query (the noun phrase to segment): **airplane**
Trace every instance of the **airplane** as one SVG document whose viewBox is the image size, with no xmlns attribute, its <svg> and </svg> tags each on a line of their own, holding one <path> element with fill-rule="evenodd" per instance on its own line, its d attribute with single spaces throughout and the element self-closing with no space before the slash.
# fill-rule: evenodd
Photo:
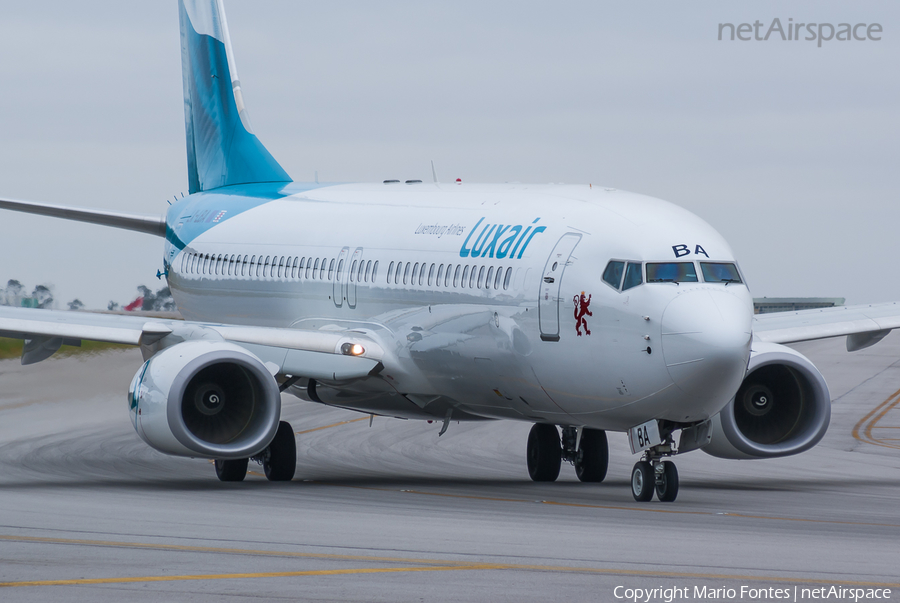
<svg viewBox="0 0 900 603">
<path fill-rule="evenodd" d="M 900 324 L 900 305 L 891 303 L 755 316 L 751 294 L 734 254 L 723 237 L 699 217 L 671 203 L 634 193 L 589 185 L 480 184 L 411 180 L 356 184 L 295 183 L 251 130 L 221 0 L 179 0 L 189 195 L 171 204 L 165 216 L 139 215 L 0 198 L 0 208 L 96 224 L 162 237 L 162 270 L 183 319 L 0 307 L 0 336 L 25 339 L 21 362 L 30 365 L 50 357 L 62 346 L 93 340 L 140 346 L 144 361 L 129 386 L 127 400 L 135 432 L 150 446 L 166 454 L 214 460 L 221 481 L 243 481 L 251 459 L 261 464 L 269 481 L 293 480 L 297 461 L 294 429 L 281 418 L 281 394 L 373 415 L 442 422 L 441 435 L 453 421 L 514 420 L 533 423 L 525 448 L 529 477 L 538 482 L 556 481 L 563 461 L 573 464 L 581 482 L 603 482 L 609 466 L 607 431 L 627 432 L 632 453 L 641 455 L 632 470 L 631 489 L 636 501 L 675 501 L 680 485 L 673 456 L 699 449 L 724 459 L 757 459 L 795 455 L 817 445 L 829 426 L 831 398 L 823 376 L 807 358 L 783 344 L 846 335 L 848 352 L 871 346 Z"/>
</svg>

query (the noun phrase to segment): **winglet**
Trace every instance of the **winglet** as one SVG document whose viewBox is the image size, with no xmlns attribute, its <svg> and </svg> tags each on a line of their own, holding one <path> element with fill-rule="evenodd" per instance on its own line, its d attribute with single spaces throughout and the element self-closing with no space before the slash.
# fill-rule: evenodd
<svg viewBox="0 0 900 603">
<path fill-rule="evenodd" d="M 189 192 L 193 193 L 230 185 L 266 182 L 291 182 L 288 175 L 253 133 L 243 100 L 234 60 L 224 9 L 221 0 L 179 0 L 187 156 L 188 162 Z"/>
</svg>

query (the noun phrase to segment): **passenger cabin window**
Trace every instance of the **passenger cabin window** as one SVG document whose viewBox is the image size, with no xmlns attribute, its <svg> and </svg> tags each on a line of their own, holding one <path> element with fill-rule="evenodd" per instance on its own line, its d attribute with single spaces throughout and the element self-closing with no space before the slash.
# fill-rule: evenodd
<svg viewBox="0 0 900 603">
<path fill-rule="evenodd" d="M 617 290 L 620 288 L 625 270 L 625 262 L 621 261 L 610 261 L 603 273 L 602 280 Z"/>
<path fill-rule="evenodd" d="M 328 279 L 330 282 L 333 278 L 334 271 L 335 267 L 335 259 L 331 259 L 329 263 L 328 274 Z"/>
<path fill-rule="evenodd" d="M 377 278 L 378 266 L 378 262 L 377 259 L 374 263 L 372 271 L 372 282 L 375 282 L 376 276 Z"/>
<path fill-rule="evenodd" d="M 722 263 L 700 262 L 701 270 L 705 282 L 743 283 L 741 279 L 735 264 L 731 263 Z"/>
<path fill-rule="evenodd" d="M 698 282 L 695 266 L 693 262 L 669 262 L 665 263 L 647 263 L 646 267 L 648 283 L 670 282 Z"/>
<path fill-rule="evenodd" d="M 394 262 L 392 261 L 389 265 L 387 273 L 387 277 L 386 279 L 388 283 L 390 283 L 394 268 Z"/>
<path fill-rule="evenodd" d="M 636 262 L 628 262 L 625 272 L 625 275 L 622 290 L 626 290 L 642 284 L 641 264 Z"/>
<path fill-rule="evenodd" d="M 510 266 L 507 270 L 504 278 L 503 287 L 504 290 L 508 290 L 510 284 L 512 273 L 512 269 Z"/>
</svg>

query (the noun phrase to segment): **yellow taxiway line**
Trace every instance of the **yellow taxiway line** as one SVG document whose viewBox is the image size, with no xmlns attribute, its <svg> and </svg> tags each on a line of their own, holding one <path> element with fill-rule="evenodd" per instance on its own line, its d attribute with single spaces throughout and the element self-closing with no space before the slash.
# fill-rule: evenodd
<svg viewBox="0 0 900 603">
<path fill-rule="evenodd" d="M 323 570 L 308 570 L 276 572 L 204 574 L 157 576 L 134 576 L 1 582 L 0 587 L 57 586 L 202 580 L 245 579 L 417 572 L 430 571 L 489 571 L 494 570 L 556 572 L 684 579 L 738 580 L 742 581 L 805 584 L 833 584 L 885 588 L 900 588 L 900 583 L 890 583 L 757 575 L 742 575 L 587 567 L 497 563 L 476 563 L 443 559 L 424 559 L 261 550 L 256 550 L 147 543 L 0 535 L 2 541 L 15 542 L 127 548 L 253 556 L 273 556 L 375 563 L 404 563 L 399 567 L 354 568 Z"/>
<path fill-rule="evenodd" d="M 342 421 L 335 423 L 327 425 L 309 429 L 295 432 L 296 435 L 300 435 L 336 427 L 343 425 L 357 422 L 369 419 L 369 415 L 362 417 L 354 419 Z"/>
<path fill-rule="evenodd" d="M 895 410 L 900 402 L 900 389 L 892 394 L 883 402 L 864 416 L 854 427 L 852 431 L 853 437 L 858 441 L 884 447 L 896 449 L 900 449 L 900 445 L 895 438 L 881 437 L 877 437 L 873 434 L 873 430 L 878 429 L 894 429 L 897 427 L 889 426 L 884 427 L 877 425 L 890 411 Z"/>
<path fill-rule="evenodd" d="M 648 508 L 644 506 L 624 506 L 528 499 L 444 493 L 419 490 L 405 489 L 399 490 L 366 486 L 356 486 L 332 482 L 312 481 L 313 484 L 328 486 L 386 492 L 396 492 L 428 496 L 499 502 L 524 503 L 592 509 L 617 510 L 635 512 L 683 515 L 732 517 L 736 518 L 840 525 L 886 527 L 898 528 L 900 524 L 821 519 L 813 519 L 798 517 L 771 516 L 740 513 L 670 509 L 662 508 Z"/>
</svg>

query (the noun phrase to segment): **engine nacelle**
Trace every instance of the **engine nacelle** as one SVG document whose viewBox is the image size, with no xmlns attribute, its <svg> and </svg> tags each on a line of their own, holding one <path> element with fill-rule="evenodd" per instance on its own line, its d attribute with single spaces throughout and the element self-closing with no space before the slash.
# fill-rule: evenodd
<svg viewBox="0 0 900 603">
<path fill-rule="evenodd" d="M 273 439 L 279 423 L 281 406 L 279 389 L 274 378 L 256 356 L 237 345 L 219 341 L 189 341 L 164 349 L 145 362 L 132 381 L 128 398 L 134 427 L 141 438 L 152 447 L 164 453 L 181 456 L 227 459 L 247 458 L 263 451 Z"/>
<path fill-rule="evenodd" d="M 800 453 L 816 445 L 826 433 L 831 413 L 831 400 L 828 388 L 822 375 L 808 359 L 793 349 L 778 344 L 754 343 L 747 374 L 734 398 L 713 419 L 713 433 L 711 442 L 702 449 L 706 452 L 720 458 L 742 459 L 775 458 Z"/>
</svg>

